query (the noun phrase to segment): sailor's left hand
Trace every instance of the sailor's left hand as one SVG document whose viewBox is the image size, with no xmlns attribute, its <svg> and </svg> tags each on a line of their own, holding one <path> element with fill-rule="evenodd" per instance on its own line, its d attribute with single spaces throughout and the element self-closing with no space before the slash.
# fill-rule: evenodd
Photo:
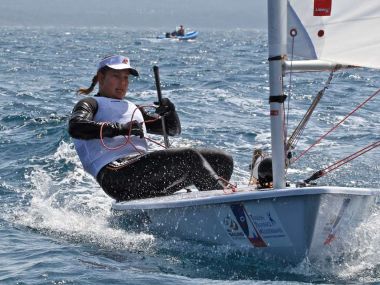
<svg viewBox="0 0 380 285">
<path fill-rule="evenodd" d="M 158 106 L 155 111 L 155 113 L 159 114 L 160 116 L 164 116 L 168 114 L 173 111 L 175 111 L 175 105 L 167 98 L 162 98 L 161 103 L 160 105 L 159 102 L 154 102 L 155 105 L 159 105 Z"/>
<path fill-rule="evenodd" d="M 144 133 L 143 129 L 142 124 L 135 120 L 127 123 L 125 123 L 119 124 L 119 135 L 131 135 L 138 136 L 141 138 L 142 138 L 144 137 Z"/>
</svg>

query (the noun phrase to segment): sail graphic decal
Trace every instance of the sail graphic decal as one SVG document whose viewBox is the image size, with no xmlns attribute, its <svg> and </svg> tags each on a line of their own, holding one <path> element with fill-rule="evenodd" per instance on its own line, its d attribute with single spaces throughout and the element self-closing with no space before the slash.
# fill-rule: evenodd
<svg viewBox="0 0 380 285">
<path fill-rule="evenodd" d="M 331 12 L 332 0 L 314 0 L 314 16 L 330 16 L 331 14 Z"/>
<path fill-rule="evenodd" d="M 339 223 L 341 220 L 351 200 L 349 198 L 345 198 L 347 199 L 344 199 L 341 207 L 332 225 L 329 233 L 327 237 L 324 242 L 324 245 L 328 245 L 336 238 L 336 234 L 338 227 Z"/>
<path fill-rule="evenodd" d="M 256 247 L 267 247 L 266 243 L 263 239 L 253 221 L 247 213 L 247 212 L 243 204 L 233 204 L 232 206 L 231 204 L 231 209 L 245 235 L 252 244 Z"/>
</svg>

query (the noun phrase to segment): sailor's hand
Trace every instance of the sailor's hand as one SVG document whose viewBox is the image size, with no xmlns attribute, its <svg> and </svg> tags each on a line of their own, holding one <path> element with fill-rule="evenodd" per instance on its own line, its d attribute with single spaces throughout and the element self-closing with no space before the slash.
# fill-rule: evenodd
<svg viewBox="0 0 380 285">
<path fill-rule="evenodd" d="M 120 130 L 119 134 L 122 135 L 133 135 L 138 136 L 141 138 L 145 137 L 144 136 L 144 133 L 143 128 L 141 123 L 137 123 L 139 122 L 135 120 L 127 123 L 120 124 Z"/>
<path fill-rule="evenodd" d="M 175 111 L 175 107 L 173 103 L 167 98 L 162 98 L 161 103 L 160 105 L 159 102 L 154 102 L 155 105 L 159 105 L 158 106 L 155 111 L 155 113 L 159 114 L 160 116 L 164 116 L 173 111 Z"/>
</svg>

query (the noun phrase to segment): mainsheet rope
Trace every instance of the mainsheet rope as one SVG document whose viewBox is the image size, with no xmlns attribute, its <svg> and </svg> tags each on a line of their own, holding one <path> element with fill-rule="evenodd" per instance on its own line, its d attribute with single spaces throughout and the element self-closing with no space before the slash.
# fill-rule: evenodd
<svg viewBox="0 0 380 285">
<path fill-rule="evenodd" d="M 142 152 L 138 150 L 131 140 L 131 138 L 132 124 L 130 128 L 127 136 L 123 136 L 126 138 L 126 142 L 118 146 L 114 147 L 107 146 L 103 138 L 103 128 L 107 123 L 105 122 L 101 124 L 100 133 L 100 137 L 101 143 L 103 147 L 109 150 L 116 150 L 121 148 L 127 145 L 127 144 L 131 144 L 138 153 L 143 154 Z M 136 111 L 140 108 L 152 107 L 156 107 L 152 105 L 147 105 L 145 106 L 141 106 L 137 108 L 136 107 L 132 113 L 132 114 L 130 122 L 132 122 Z M 147 137 L 145 137 L 145 139 L 162 147 L 166 149 L 166 147 L 160 143 L 154 140 Z M 150 123 L 156 121 L 160 119 L 160 117 L 157 118 L 152 120 L 144 121 L 145 124 Z"/>
</svg>

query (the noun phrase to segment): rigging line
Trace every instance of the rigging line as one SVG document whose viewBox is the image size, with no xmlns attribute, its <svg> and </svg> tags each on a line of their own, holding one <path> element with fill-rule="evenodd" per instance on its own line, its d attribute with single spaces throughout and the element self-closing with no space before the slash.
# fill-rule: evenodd
<svg viewBox="0 0 380 285">
<path fill-rule="evenodd" d="M 154 140 L 149 138 L 150 137 L 145 137 L 145 139 L 157 145 L 162 147 L 162 148 L 166 149 L 168 148 L 164 145 Z"/>
<path fill-rule="evenodd" d="M 284 112 L 286 112 L 286 124 L 284 119 L 284 127 L 283 125 L 284 133 L 284 151 L 286 156 L 285 163 L 285 174 L 287 174 L 287 172 L 289 164 L 289 160 L 287 157 L 288 150 L 287 147 L 287 142 L 289 122 L 290 104 L 292 92 L 292 80 L 293 70 L 294 50 L 294 45 L 295 37 L 298 33 L 290 31 L 290 34 L 292 38 L 291 52 L 291 56 L 290 63 L 291 61 L 289 80 L 289 98 L 287 104 L 287 111 L 284 105 Z"/>
<path fill-rule="evenodd" d="M 312 148 L 320 142 L 328 135 L 338 127 L 348 118 L 358 110 L 362 107 L 369 101 L 374 98 L 374 97 L 380 93 L 380 88 L 376 91 L 369 97 L 363 102 L 360 104 L 353 110 L 347 115 L 337 124 L 333 127 L 308 148 L 304 151 L 297 157 L 292 161 L 292 163 L 296 162 L 298 160 L 304 155 Z"/>
<path fill-rule="evenodd" d="M 288 127 L 289 117 L 290 103 L 292 91 L 292 82 L 293 68 L 294 50 L 294 45 L 295 35 L 291 34 L 290 34 L 292 37 L 291 55 L 291 61 L 290 59 L 291 64 L 290 67 L 289 84 L 289 96 L 287 110 L 288 108 L 287 115 L 286 124 Z"/>
<path fill-rule="evenodd" d="M 317 179 L 325 175 L 334 170 L 360 156 L 371 150 L 375 149 L 375 148 L 380 146 L 380 141 L 376 141 L 378 142 L 373 143 L 354 153 L 345 158 L 342 159 L 323 169 L 316 172 L 311 176 L 307 179 L 303 181 L 306 183 L 310 183 L 309 182 Z"/>
<path fill-rule="evenodd" d="M 308 109 L 298 125 L 293 132 L 288 141 L 287 146 L 287 151 L 288 151 L 295 148 L 300 138 L 303 133 L 310 118 L 315 109 L 319 102 L 322 98 L 332 81 L 334 73 L 336 70 L 335 68 L 331 70 L 328 80 L 326 82 L 324 88 L 319 91 Z"/>
<path fill-rule="evenodd" d="M 325 169 L 322 170 L 327 173 L 332 171 L 347 163 L 360 156 L 371 150 L 375 149 L 375 148 L 380 146 L 380 141 L 376 141 L 378 142 L 373 143 L 354 153 L 345 158 L 344 158 L 325 168 Z"/>
</svg>

